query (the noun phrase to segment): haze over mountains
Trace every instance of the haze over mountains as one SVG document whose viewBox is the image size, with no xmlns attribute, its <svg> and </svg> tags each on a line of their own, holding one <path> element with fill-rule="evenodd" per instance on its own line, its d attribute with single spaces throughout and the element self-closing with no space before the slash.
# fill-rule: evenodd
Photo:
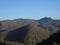
<svg viewBox="0 0 60 45">
<path fill-rule="evenodd" d="M 20 41 L 20 45 L 24 45 L 25 44 L 30 45 L 34 45 L 38 42 L 42 42 L 40 41 L 45 40 L 50 37 L 50 35 L 57 32 L 60 28 L 60 20 L 49 18 L 51 17 L 45 17 L 39 20 L 27 19 L 22 19 L 8 20 L 0 21 L 0 40 L 4 40 L 9 41 L 9 45 L 11 42 L 18 42 L 19 43 Z M 27 42 L 28 42 L 28 43 L 27 44 Z M 13 43 L 13 45 L 14 45 L 14 44 Z"/>
</svg>

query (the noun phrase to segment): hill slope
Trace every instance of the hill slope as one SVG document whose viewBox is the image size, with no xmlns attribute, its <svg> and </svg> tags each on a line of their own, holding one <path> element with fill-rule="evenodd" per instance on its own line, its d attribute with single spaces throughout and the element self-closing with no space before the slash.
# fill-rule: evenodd
<svg viewBox="0 0 60 45">
<path fill-rule="evenodd" d="M 49 31 L 43 29 L 36 26 L 37 25 L 32 25 L 31 24 L 27 25 L 21 28 L 8 32 L 8 34 L 5 38 L 5 40 L 13 41 L 18 42 L 25 43 L 29 42 L 30 45 L 35 45 L 36 42 L 39 42 L 43 40 L 44 39 L 48 38 L 50 33 Z M 18 37 L 18 35 L 19 35 L 19 36 Z"/>
</svg>

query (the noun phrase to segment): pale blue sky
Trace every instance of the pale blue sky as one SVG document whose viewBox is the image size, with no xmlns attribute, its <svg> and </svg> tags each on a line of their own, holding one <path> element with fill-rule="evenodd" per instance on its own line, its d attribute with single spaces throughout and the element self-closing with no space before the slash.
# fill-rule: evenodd
<svg viewBox="0 0 60 45">
<path fill-rule="evenodd" d="M 51 17 L 56 19 L 60 19 L 60 0 L 0 0 L 0 20 L 9 19 L 23 18 L 37 19 L 40 19 L 44 17 Z"/>
</svg>

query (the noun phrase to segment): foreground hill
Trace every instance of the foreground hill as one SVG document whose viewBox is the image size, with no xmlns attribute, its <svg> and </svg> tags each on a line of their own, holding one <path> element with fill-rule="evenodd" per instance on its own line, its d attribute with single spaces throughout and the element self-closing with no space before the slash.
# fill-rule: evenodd
<svg viewBox="0 0 60 45">
<path fill-rule="evenodd" d="M 49 31 L 43 29 L 38 27 L 35 25 L 29 25 L 25 26 L 21 28 L 16 29 L 16 30 L 8 32 L 8 34 L 5 38 L 5 40 L 18 42 L 24 43 L 28 43 L 28 45 L 30 44 L 31 45 L 35 45 L 36 42 L 39 42 L 43 40 L 44 39 L 48 38 L 50 33 Z"/>
</svg>

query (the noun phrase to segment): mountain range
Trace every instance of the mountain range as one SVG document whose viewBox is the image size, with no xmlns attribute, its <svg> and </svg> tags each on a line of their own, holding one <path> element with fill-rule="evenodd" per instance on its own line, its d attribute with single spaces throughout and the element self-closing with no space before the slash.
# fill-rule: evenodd
<svg viewBox="0 0 60 45">
<path fill-rule="evenodd" d="M 57 32 L 58 30 L 59 32 L 60 26 L 60 20 L 49 18 L 51 17 L 45 17 L 39 20 L 29 19 L 18 19 L 10 20 L 6 20 L 0 21 L 0 41 L 3 43 L 14 45 L 16 44 L 19 45 L 34 45 L 39 42 L 43 42 L 41 41 L 45 40 L 51 36 L 49 35 L 53 35 L 52 34 Z"/>
</svg>

